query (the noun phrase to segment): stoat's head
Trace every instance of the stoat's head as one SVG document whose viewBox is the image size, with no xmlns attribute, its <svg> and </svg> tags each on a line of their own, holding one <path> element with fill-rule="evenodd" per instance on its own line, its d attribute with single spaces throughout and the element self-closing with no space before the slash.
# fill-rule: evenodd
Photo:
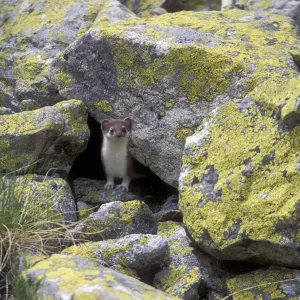
<svg viewBox="0 0 300 300">
<path fill-rule="evenodd" d="M 132 127 L 132 122 L 130 118 L 127 118 L 123 120 L 115 119 L 108 120 L 106 119 L 101 122 L 101 128 L 103 135 L 103 137 L 108 139 L 111 140 L 117 140 L 128 139 L 131 133 Z"/>
</svg>

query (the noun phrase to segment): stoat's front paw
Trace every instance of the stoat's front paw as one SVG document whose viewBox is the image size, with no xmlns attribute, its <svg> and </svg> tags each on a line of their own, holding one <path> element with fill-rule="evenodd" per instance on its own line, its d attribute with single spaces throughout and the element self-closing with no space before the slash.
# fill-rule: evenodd
<svg viewBox="0 0 300 300">
<path fill-rule="evenodd" d="M 105 190 L 111 190 L 115 188 L 115 184 L 113 183 L 106 183 L 104 187 Z"/>
<path fill-rule="evenodd" d="M 116 188 L 120 190 L 128 192 L 128 186 L 123 184 L 119 184 L 119 186 L 118 184 Z"/>
</svg>

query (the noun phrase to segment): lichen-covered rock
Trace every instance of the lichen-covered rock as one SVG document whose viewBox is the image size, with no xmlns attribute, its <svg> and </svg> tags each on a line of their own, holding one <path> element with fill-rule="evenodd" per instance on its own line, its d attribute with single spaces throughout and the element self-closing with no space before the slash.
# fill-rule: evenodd
<svg viewBox="0 0 300 300">
<path fill-rule="evenodd" d="M 222 9 L 225 10 L 235 8 L 246 10 L 255 11 L 261 12 L 266 11 L 277 14 L 288 16 L 293 18 L 296 22 L 299 27 L 300 25 L 300 2 L 297 0 L 259 0 L 255 1 L 245 0 L 222 0 Z"/>
<path fill-rule="evenodd" d="M 213 290 L 223 292 L 226 290 L 225 282 L 222 277 L 222 273 L 214 260 L 207 255 L 196 250 L 192 246 L 183 226 L 175 222 L 168 221 L 166 222 L 159 223 L 158 230 L 158 235 L 164 237 L 168 242 L 170 250 L 168 266 L 155 275 L 154 282 L 155 287 L 180 298 L 188 300 L 195 300 L 206 295 L 207 290 Z"/>
<path fill-rule="evenodd" d="M 57 214 L 57 222 L 66 223 L 71 222 L 75 222 L 77 219 L 77 215 L 75 202 L 70 188 L 67 182 L 60 178 L 55 178 L 28 174 L 30 175 L 26 175 L 17 177 L 12 177 L 7 180 L 14 180 L 14 186 L 13 190 L 16 195 L 20 195 L 33 200 L 37 206 L 45 207 L 45 211 L 53 211 L 53 214 Z"/>
<path fill-rule="evenodd" d="M 157 234 L 157 226 L 152 213 L 146 204 L 140 201 L 131 201 L 123 203 L 118 201 L 115 201 L 101 206 L 97 212 L 93 213 L 80 224 L 75 227 L 74 233 L 75 237 L 95 241 L 100 240 L 120 238 L 130 234 Z"/>
<path fill-rule="evenodd" d="M 82 256 L 98 262 L 107 266 L 120 265 L 131 269 L 138 272 L 146 272 L 153 267 L 158 265 L 162 265 L 168 257 L 168 242 L 163 238 L 161 236 L 145 234 L 132 234 L 119 239 L 112 239 L 99 242 L 90 242 L 72 246 L 64 250 L 63 253 Z"/>
<path fill-rule="evenodd" d="M 229 294 L 233 294 L 233 299 L 237 300 L 252 299 L 299 299 L 300 295 L 300 288 L 299 284 L 300 278 L 300 271 L 276 267 L 270 267 L 272 268 L 259 270 L 237 276 L 227 281 L 227 285 Z"/>
<path fill-rule="evenodd" d="M 69 100 L 57 104 L 51 107 L 47 107 L 33 111 L 23 112 L 15 114 L 5 115 L 0 115 L 0 172 L 6 172 L 15 171 L 20 168 L 30 165 L 35 173 L 45 174 L 49 171 L 54 171 L 63 177 L 66 177 L 72 165 L 74 160 L 85 148 L 88 142 L 89 136 L 89 130 L 87 124 L 87 114 L 85 106 L 81 101 L 75 100 Z"/>
<path fill-rule="evenodd" d="M 161 208 L 160 211 L 154 214 L 156 220 L 159 221 L 175 221 L 182 222 L 182 214 L 179 209 L 178 204 L 178 196 L 176 195 L 171 195 L 166 201 Z"/>
<path fill-rule="evenodd" d="M 103 181 L 85 178 L 78 178 L 74 180 L 74 189 L 75 199 L 78 201 L 82 201 L 91 204 L 103 204 L 112 202 L 116 201 L 125 202 L 141 198 L 129 192 L 125 192 L 121 190 L 116 189 L 112 190 L 105 190 L 104 187 L 106 181 Z"/>
<path fill-rule="evenodd" d="M 93 29 L 97 28 L 98 29 L 104 28 L 106 25 L 113 24 L 130 19 L 135 18 L 137 18 L 137 16 L 125 6 L 120 3 L 119 1 L 115 0 L 104 0 L 102 8 L 97 16 L 94 23 L 92 27 Z"/>
<path fill-rule="evenodd" d="M 33 281 L 39 281 L 37 295 L 37 299 L 52 299 L 59 300 L 63 299 L 68 300 L 74 299 L 75 300 L 89 299 L 110 300 L 110 299 L 123 300 L 129 299 L 136 300 L 145 300 L 149 299 L 166 300 L 177 299 L 158 290 L 135 279 L 106 268 L 84 258 L 70 255 L 54 254 L 50 258 L 38 263 L 27 271 L 26 274 L 30 285 Z"/>
<path fill-rule="evenodd" d="M 9 0 L 7 1 L 1 1 L 0 18 L 3 22 L 0 31 L 0 42 L 1 46 L 0 59 L 0 80 L 5 85 L 3 91 L 0 86 L 0 106 L 12 109 L 15 113 L 24 110 L 20 103 L 22 100 L 31 99 L 37 100 L 38 108 L 56 103 L 62 99 L 57 90 L 50 81 L 48 75 L 48 66 L 55 55 L 64 49 L 79 36 L 83 34 L 93 23 L 102 5 L 103 0 L 70 0 L 54 2 L 50 0 L 36 1 L 38 0 L 23 0 L 21 1 Z M 66 84 L 70 83 L 70 79 L 62 71 L 59 76 L 60 80 Z"/>
<path fill-rule="evenodd" d="M 249 260 L 261 263 L 300 266 L 300 254 L 298 250 L 300 245 L 300 205 L 299 196 L 300 190 L 299 181 L 300 177 L 299 166 L 300 124 L 289 130 L 283 129 L 282 122 L 274 112 L 266 110 L 247 99 L 239 105 L 230 103 L 215 112 L 203 124 L 195 134 L 187 139 L 183 159 L 182 171 L 180 177 L 180 208 L 183 213 L 183 220 L 189 233 L 198 246 L 217 258 L 228 260 Z"/>
<path fill-rule="evenodd" d="M 77 206 L 78 216 L 79 220 L 81 220 L 88 217 L 93 211 L 93 207 L 90 205 L 84 202 L 80 201 L 77 202 Z"/>
<path fill-rule="evenodd" d="M 136 159 L 147 166 L 162 179 L 173 186 L 177 186 L 180 169 L 181 154 L 186 137 L 191 135 L 208 113 L 216 107 L 229 101 L 240 101 L 247 95 L 278 112 L 282 106 L 290 114 L 295 112 L 294 101 L 297 96 L 299 83 L 297 61 L 300 56 L 299 43 L 291 18 L 275 15 L 265 14 L 259 15 L 241 11 L 220 12 L 185 12 L 170 14 L 148 19 L 134 19 L 90 31 L 66 49 L 62 56 L 58 57 L 51 63 L 50 75 L 64 97 L 82 99 L 87 106 L 92 116 L 99 122 L 105 118 L 118 118 L 131 117 L 134 121 L 131 152 Z M 70 78 L 70 85 L 61 85 L 59 77 L 62 71 Z M 289 99 L 284 95 L 288 89 Z"/>
</svg>

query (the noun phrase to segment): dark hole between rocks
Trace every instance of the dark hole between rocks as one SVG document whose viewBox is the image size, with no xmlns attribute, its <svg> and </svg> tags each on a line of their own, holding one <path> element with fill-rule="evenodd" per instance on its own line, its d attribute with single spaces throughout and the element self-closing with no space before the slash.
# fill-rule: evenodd
<svg viewBox="0 0 300 300">
<path fill-rule="evenodd" d="M 73 180 L 79 177 L 102 180 L 106 180 L 105 175 L 100 156 L 100 148 L 102 144 L 102 135 L 100 125 L 96 120 L 89 115 L 88 120 L 88 124 L 90 131 L 90 138 L 86 150 L 76 158 L 68 176 L 68 181 L 72 187 Z M 165 183 L 147 167 L 143 165 L 134 159 L 134 168 L 137 174 L 145 174 L 145 177 L 138 179 L 133 179 L 129 187 L 130 192 L 140 197 L 145 198 L 145 201 L 155 213 L 160 207 L 164 200 L 171 195 L 178 194 L 177 189 Z"/>
<path fill-rule="evenodd" d="M 187 6 L 186 0 L 168 0 L 164 2 L 164 3 L 161 7 L 165 9 L 169 13 L 178 12 L 184 10 L 193 10 L 193 11 L 197 10 L 197 9 L 196 5 L 190 6 L 192 7 Z M 221 4 L 221 0 L 217 1 L 213 1 L 217 4 L 217 6 L 213 5 L 212 0 L 207 0 L 206 2 L 207 6 L 206 10 L 220 10 Z"/>
<path fill-rule="evenodd" d="M 146 271 L 142 272 L 138 272 L 138 274 L 139 280 L 149 285 L 153 286 L 154 282 L 154 278 L 156 274 L 162 269 L 159 264 L 152 266 L 152 268 Z"/>
<path fill-rule="evenodd" d="M 291 54 L 294 62 L 298 70 L 299 73 L 300 71 L 300 55 L 298 54 L 299 55 L 295 55 Z"/>
<path fill-rule="evenodd" d="M 220 261 L 220 264 L 223 270 L 232 274 L 238 274 L 236 275 L 248 273 L 264 267 L 260 264 L 254 263 L 255 262 L 237 261 Z"/>
</svg>

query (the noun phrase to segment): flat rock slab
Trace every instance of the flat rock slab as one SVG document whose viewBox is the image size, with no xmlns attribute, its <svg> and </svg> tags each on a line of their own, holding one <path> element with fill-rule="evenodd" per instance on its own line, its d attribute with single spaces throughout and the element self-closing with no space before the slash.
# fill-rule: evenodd
<svg viewBox="0 0 300 300">
<path fill-rule="evenodd" d="M 64 255 L 54 254 L 49 258 L 36 264 L 26 272 L 27 278 L 31 280 L 31 285 L 34 280 L 41 282 L 38 286 L 37 299 L 50 299 L 61 300 L 82 299 L 109 300 L 113 299 L 120 300 L 128 299 L 139 300 L 153 299 L 160 300 L 164 300 L 179 299 L 168 295 L 167 294 L 141 282 L 135 279 L 119 273 L 113 270 L 106 268 L 79 256 Z"/>
<path fill-rule="evenodd" d="M 82 99 L 93 117 L 99 122 L 104 119 L 130 117 L 134 120 L 131 152 L 138 161 L 146 165 L 163 180 L 173 186 L 177 187 L 180 170 L 180 163 L 186 137 L 191 135 L 202 121 L 215 107 L 230 101 L 239 101 L 248 96 L 277 112 L 284 106 L 282 113 L 288 115 L 297 111 L 294 105 L 298 94 L 299 81 L 297 65 L 295 61 L 300 54 L 297 34 L 290 18 L 278 15 L 264 14 L 259 15 L 242 11 L 230 11 L 226 12 L 184 12 L 164 15 L 147 19 L 133 19 L 90 31 L 76 41 L 51 63 L 50 76 L 63 97 Z M 67 82 L 60 81 L 61 76 L 69 78 Z M 287 89 L 289 94 L 288 101 L 284 95 Z"/>
<path fill-rule="evenodd" d="M 152 267 L 163 264 L 168 258 L 168 251 L 169 249 L 167 240 L 158 235 L 140 234 L 132 234 L 119 239 L 115 239 L 98 242 L 90 242 L 72 246 L 64 250 L 63 253 L 68 254 L 72 254 L 82 256 L 88 258 L 106 266 L 120 265 L 124 267 L 129 268 L 137 272 L 146 272 Z"/>
<path fill-rule="evenodd" d="M 78 238 L 93 241 L 120 238 L 130 234 L 157 234 L 157 224 L 152 213 L 147 205 L 141 201 L 131 201 L 123 203 L 117 201 L 111 203 L 102 205 L 97 212 L 90 214 L 90 216 L 83 220 L 82 223 L 76 226 L 73 233 L 77 239 Z"/>
<path fill-rule="evenodd" d="M 245 100 L 239 105 L 231 103 L 213 113 L 203 124 L 195 134 L 187 139 L 183 159 L 182 171 L 180 177 L 180 200 L 179 205 L 183 215 L 183 221 L 191 237 L 199 247 L 217 258 L 227 260 L 246 260 L 269 264 L 276 264 L 295 267 L 300 265 L 300 256 L 299 249 L 300 243 L 299 226 L 300 218 L 299 181 L 300 177 L 299 166 L 300 124 L 289 130 L 282 128 L 282 121 L 273 113 L 265 110 L 251 101 Z"/>
<path fill-rule="evenodd" d="M 76 200 L 91 204 L 103 204 L 112 202 L 116 201 L 125 202 L 133 200 L 139 200 L 139 197 L 131 193 L 116 189 L 112 190 L 105 190 L 104 187 L 106 181 L 102 181 L 93 179 L 83 178 L 78 178 L 74 180 L 74 191 Z"/>
</svg>

